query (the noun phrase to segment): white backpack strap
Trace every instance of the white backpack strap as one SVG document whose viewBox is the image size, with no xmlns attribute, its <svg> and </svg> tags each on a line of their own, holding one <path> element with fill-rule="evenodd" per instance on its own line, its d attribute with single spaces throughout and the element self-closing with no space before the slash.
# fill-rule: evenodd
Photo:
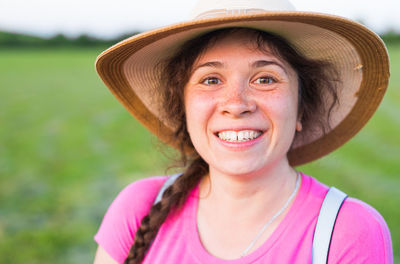
<svg viewBox="0 0 400 264">
<path fill-rule="evenodd" d="M 315 231 L 314 233 L 312 249 L 312 264 L 326 264 L 328 259 L 329 249 L 334 226 L 335 224 L 338 213 L 343 203 L 347 196 L 346 194 L 334 187 L 331 187 L 326 195 L 320 210 Z"/>
<path fill-rule="evenodd" d="M 184 173 L 177 173 L 172 175 L 165 181 L 160 190 L 154 202 L 152 203 L 155 204 L 162 200 L 162 196 L 166 189 L 174 183 L 178 177 L 182 175 Z"/>
</svg>

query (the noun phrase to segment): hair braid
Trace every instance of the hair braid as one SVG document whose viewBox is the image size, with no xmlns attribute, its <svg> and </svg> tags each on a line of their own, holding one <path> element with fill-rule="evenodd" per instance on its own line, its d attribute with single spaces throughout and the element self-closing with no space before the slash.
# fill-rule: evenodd
<svg viewBox="0 0 400 264">
<path fill-rule="evenodd" d="M 208 171 L 208 165 L 203 159 L 199 157 L 191 163 L 184 174 L 179 177 L 171 186 L 166 189 L 160 202 L 152 206 L 149 212 L 149 214 L 142 219 L 141 224 L 135 235 L 134 243 L 131 248 L 128 256 L 124 263 L 125 264 L 140 264 L 144 258 L 146 253 L 155 237 L 160 227 L 172 210 L 179 209 L 184 203 L 189 193 L 197 184 L 200 180 Z"/>
</svg>

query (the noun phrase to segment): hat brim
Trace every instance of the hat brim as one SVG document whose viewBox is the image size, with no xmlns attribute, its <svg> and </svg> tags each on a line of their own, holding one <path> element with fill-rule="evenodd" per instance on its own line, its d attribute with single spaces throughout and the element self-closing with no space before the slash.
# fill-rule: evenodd
<svg viewBox="0 0 400 264">
<path fill-rule="evenodd" d="M 338 91 L 340 106 L 332 112 L 331 129 L 323 133 L 319 132 L 306 135 L 302 141 L 294 142 L 293 146 L 288 153 L 289 162 L 293 166 L 301 165 L 317 159 L 337 149 L 354 136 L 367 122 L 376 110 L 382 99 L 388 85 L 389 75 L 389 61 L 386 48 L 380 37 L 360 24 L 344 18 L 325 14 L 305 12 L 266 12 L 258 14 L 219 17 L 185 22 L 142 33 L 122 41 L 100 54 L 96 62 L 96 69 L 101 78 L 115 96 L 138 121 L 163 141 L 175 147 L 177 143 L 172 140 L 169 136 L 170 127 L 167 121 L 161 119 L 160 108 L 154 95 L 158 90 L 160 84 L 159 73 L 156 66 L 175 52 L 186 41 L 207 32 L 221 28 L 230 27 L 249 27 L 281 35 L 304 55 L 311 58 L 328 61 L 335 65 L 340 77 L 342 85 Z"/>
</svg>

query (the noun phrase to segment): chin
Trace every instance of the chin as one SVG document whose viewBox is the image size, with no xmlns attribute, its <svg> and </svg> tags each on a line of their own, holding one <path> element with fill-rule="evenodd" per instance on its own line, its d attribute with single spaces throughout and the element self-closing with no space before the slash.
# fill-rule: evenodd
<svg viewBox="0 0 400 264">
<path fill-rule="evenodd" d="M 245 161 L 241 160 L 241 161 L 236 160 L 226 161 L 226 160 L 222 162 L 217 163 L 219 164 L 215 166 L 214 166 L 210 164 L 210 170 L 212 166 L 214 168 L 212 169 L 219 171 L 224 174 L 234 176 L 242 176 L 256 174 L 256 173 L 261 171 L 264 166 L 258 162 L 253 160 L 249 161 Z"/>
</svg>

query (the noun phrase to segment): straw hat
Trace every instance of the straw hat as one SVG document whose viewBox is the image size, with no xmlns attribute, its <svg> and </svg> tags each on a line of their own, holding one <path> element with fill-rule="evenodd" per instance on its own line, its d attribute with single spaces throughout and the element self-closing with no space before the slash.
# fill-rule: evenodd
<svg viewBox="0 0 400 264">
<path fill-rule="evenodd" d="M 363 127 L 373 114 L 383 98 L 389 79 L 389 61 L 387 51 L 383 42 L 376 34 L 358 23 L 341 17 L 318 13 L 295 11 L 292 5 L 286 0 L 200 0 L 194 10 L 192 20 L 149 31 L 124 40 L 100 54 L 96 62 L 96 67 L 99 75 L 114 95 L 127 109 L 135 117 L 148 129 L 163 141 L 173 144 L 166 131 L 172 129 L 167 120 L 161 120 L 160 107 L 153 96 L 159 89 L 158 73 L 155 66 L 173 53 L 186 41 L 207 32 L 226 27 L 249 27 L 273 33 L 284 37 L 300 52 L 307 57 L 329 61 L 336 66 L 341 82 L 338 92 L 340 105 L 332 113 L 330 123 L 332 129 L 324 133 L 318 132 L 308 133 L 306 137 L 296 138 L 292 148 L 287 155 L 292 166 L 301 165 L 319 158 L 333 151 L 349 140 Z"/>
</svg>

